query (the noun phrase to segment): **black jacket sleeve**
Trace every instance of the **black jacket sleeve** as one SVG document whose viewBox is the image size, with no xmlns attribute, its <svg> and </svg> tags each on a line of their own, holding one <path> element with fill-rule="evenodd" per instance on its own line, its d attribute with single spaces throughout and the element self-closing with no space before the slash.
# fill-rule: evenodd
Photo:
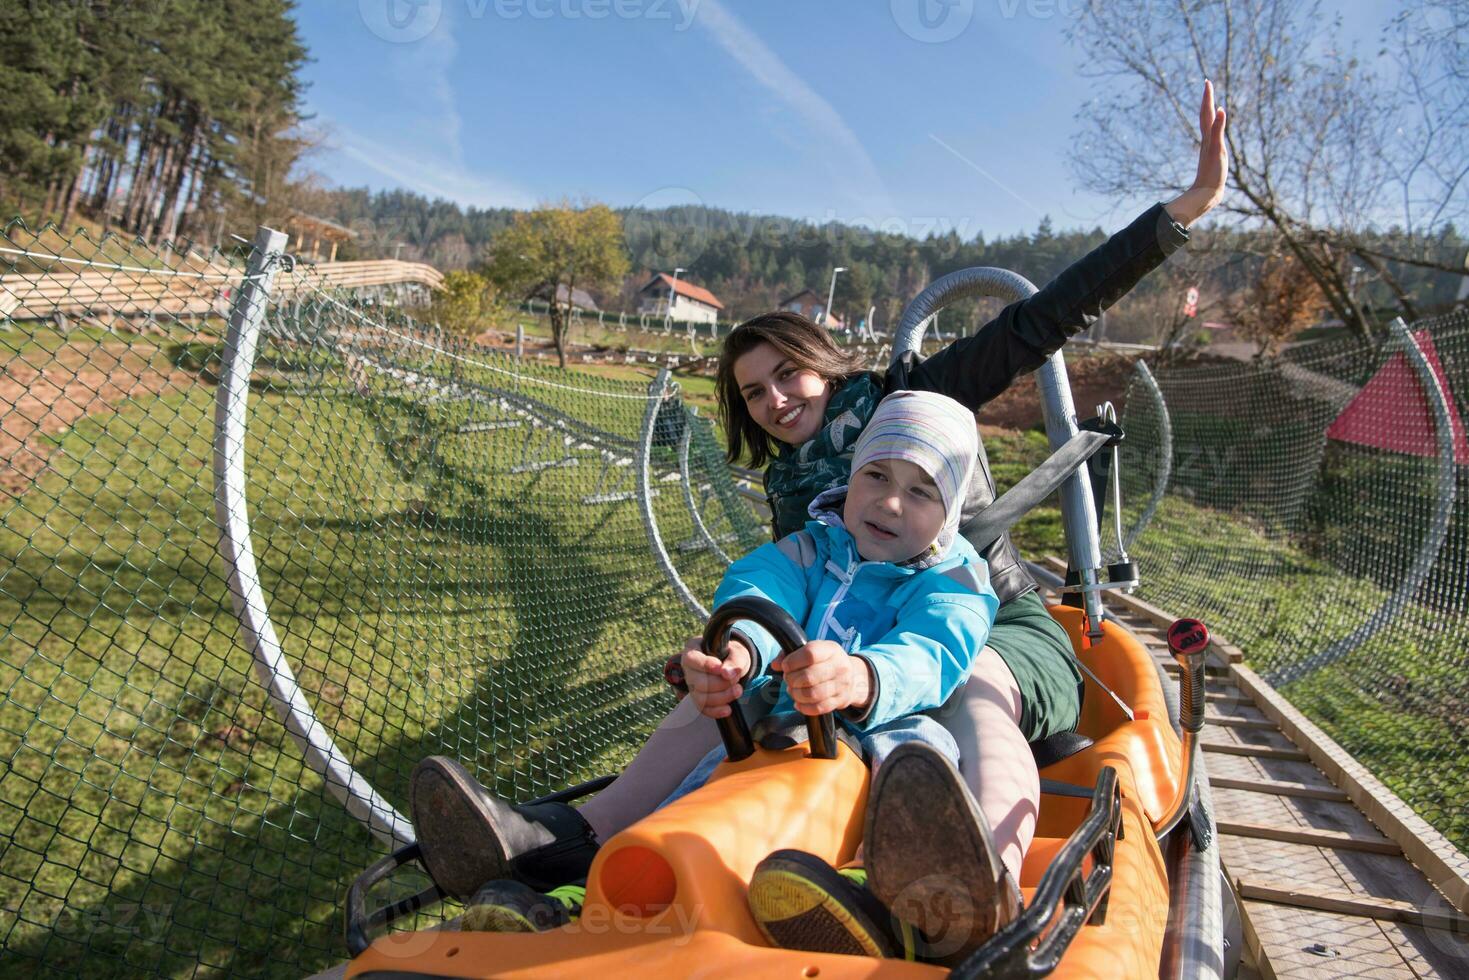
<svg viewBox="0 0 1469 980">
<path fill-rule="evenodd" d="M 1013 303 L 971 337 L 959 339 L 924 362 L 900 365 L 887 385 L 945 393 L 975 411 L 1007 389 L 1017 377 L 1036 369 L 1070 337 L 1087 328 L 1107 309 L 1188 240 L 1187 231 L 1169 217 L 1162 204 L 1155 204 L 1129 225 L 1069 267 L 1030 298 Z"/>
</svg>

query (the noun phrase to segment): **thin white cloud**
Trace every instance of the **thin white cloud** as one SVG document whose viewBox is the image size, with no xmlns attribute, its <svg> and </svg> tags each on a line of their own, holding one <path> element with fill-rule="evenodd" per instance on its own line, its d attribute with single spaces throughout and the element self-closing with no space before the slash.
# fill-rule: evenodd
<svg viewBox="0 0 1469 980">
<path fill-rule="evenodd" d="M 404 187 L 432 198 L 440 198 L 482 208 L 495 207 L 527 208 L 534 206 L 536 199 L 529 191 L 513 183 L 472 172 L 457 162 L 440 162 L 420 152 L 403 152 L 355 132 L 337 123 L 331 125 L 338 151 Z"/>
<path fill-rule="evenodd" d="M 401 45 L 393 53 L 395 73 L 404 82 L 405 88 L 421 99 L 424 109 L 436 110 L 438 126 L 437 135 L 443 140 L 450 159 L 459 167 L 464 167 L 462 141 L 463 123 L 451 74 L 459 49 L 449 17 L 443 17 L 429 35 L 416 44 Z"/>
<path fill-rule="evenodd" d="M 725 8 L 719 0 L 701 0 L 694 22 L 707 32 L 726 52 L 758 82 L 799 115 L 814 130 L 819 154 L 830 164 L 856 205 L 868 210 L 882 209 L 891 214 L 896 213 L 891 198 L 877 169 L 861 142 L 834 107 L 802 80 L 775 52 Z"/>
<path fill-rule="evenodd" d="M 382 94 L 384 102 L 412 108 L 405 129 L 387 135 L 389 142 L 369 137 L 337 122 L 327 121 L 335 149 L 399 185 L 433 198 L 441 198 L 476 207 L 532 207 L 536 197 L 515 183 L 484 174 L 466 163 L 462 140 L 464 127 L 457 94 L 451 75 L 459 50 L 451 17 L 443 16 L 428 35 L 412 43 L 390 46 L 384 55 L 397 91 Z"/>
<path fill-rule="evenodd" d="M 990 173 L 977 163 L 946 142 L 935 134 L 929 133 L 930 139 L 946 150 L 1032 212 L 1038 217 L 1043 217 L 1044 213 L 1041 209 Z"/>
</svg>

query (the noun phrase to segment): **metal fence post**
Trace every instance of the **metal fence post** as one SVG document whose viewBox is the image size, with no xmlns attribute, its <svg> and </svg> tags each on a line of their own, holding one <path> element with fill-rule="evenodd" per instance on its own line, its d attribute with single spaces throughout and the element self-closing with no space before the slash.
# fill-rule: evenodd
<svg viewBox="0 0 1469 980">
<path fill-rule="evenodd" d="M 1171 476 L 1173 441 L 1171 419 L 1168 408 L 1160 387 L 1146 363 L 1140 358 L 1134 362 L 1134 371 L 1159 411 L 1159 447 L 1160 469 L 1153 491 L 1146 506 L 1121 543 L 1124 549 L 1132 548 L 1139 536 L 1152 520 L 1166 492 Z"/>
<path fill-rule="evenodd" d="M 253 547 L 246 493 L 245 449 L 249 386 L 272 287 L 285 256 L 286 234 L 262 226 L 257 234 L 245 277 L 231 311 L 216 402 L 214 445 L 215 513 L 221 536 L 220 551 L 227 564 L 230 593 L 246 646 L 250 649 L 260 681 L 304 757 L 306 765 L 321 776 L 332 794 L 390 848 L 414 842 L 411 825 L 357 772 L 315 714 L 285 656 L 268 610 Z"/>
<path fill-rule="evenodd" d="M 659 415 L 670 386 L 670 371 L 662 367 L 648 387 L 648 401 L 642 426 L 635 463 L 639 505 L 650 547 L 660 568 L 669 581 L 679 599 L 700 622 L 708 618 L 708 611 L 699 601 L 684 582 L 672 562 L 658 528 L 652 502 L 654 491 L 651 485 L 651 458 L 653 441 Z"/>
</svg>

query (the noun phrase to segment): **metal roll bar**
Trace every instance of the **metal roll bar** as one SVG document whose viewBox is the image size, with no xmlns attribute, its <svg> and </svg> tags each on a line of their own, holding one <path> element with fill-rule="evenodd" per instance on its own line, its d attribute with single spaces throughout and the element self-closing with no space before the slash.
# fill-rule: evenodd
<svg viewBox="0 0 1469 980">
<path fill-rule="evenodd" d="M 954 271 L 934 281 L 906 306 L 895 334 L 893 362 L 909 351 L 919 352 L 923 333 L 929 319 L 946 306 L 963 298 L 994 296 L 1010 304 L 1028 298 L 1037 291 L 1035 286 L 1022 276 L 1004 269 L 981 267 Z M 1061 514 L 1071 567 L 1079 572 L 1079 587 L 1092 636 L 1100 636 L 1103 608 L 1099 593 L 1102 560 L 1095 505 L 1085 465 L 1061 486 Z M 1053 451 L 1065 444 L 1079 431 L 1064 359 L 1059 350 L 1036 372 L 1048 440 Z"/>
<path fill-rule="evenodd" d="M 285 254 L 287 235 L 262 226 L 256 237 L 247 272 L 231 311 L 216 401 L 216 421 L 213 451 L 215 513 L 221 537 L 220 550 L 228 568 L 228 584 L 236 615 L 262 685 L 303 756 L 306 766 L 323 778 L 329 791 L 382 842 L 395 849 L 415 842 L 411 823 L 382 797 L 335 744 L 328 729 L 318 719 L 290 667 L 269 614 L 253 548 L 246 490 L 245 458 L 249 384 L 258 351 L 271 289 L 281 265 L 290 259 Z"/>
</svg>

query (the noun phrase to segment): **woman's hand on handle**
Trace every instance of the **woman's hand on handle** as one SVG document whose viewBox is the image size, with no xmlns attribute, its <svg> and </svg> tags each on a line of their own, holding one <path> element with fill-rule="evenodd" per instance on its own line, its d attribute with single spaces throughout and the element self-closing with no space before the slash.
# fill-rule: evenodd
<svg viewBox="0 0 1469 980">
<path fill-rule="evenodd" d="M 1212 82 L 1206 80 L 1200 108 L 1200 143 L 1198 165 L 1194 183 L 1188 190 L 1165 206 L 1171 218 L 1187 228 L 1216 205 L 1224 194 L 1228 165 L 1228 156 L 1224 137 L 1226 122 L 1226 111 L 1222 106 L 1216 109 Z"/>
<path fill-rule="evenodd" d="M 872 700 L 873 686 L 869 668 L 865 659 L 849 655 L 841 646 L 831 641 L 817 640 L 776 658 L 771 665 L 771 670 L 783 672 L 786 690 L 800 713 L 812 717 L 851 707 L 865 708 Z"/>
<path fill-rule="evenodd" d="M 728 657 L 722 661 L 703 652 L 701 637 L 694 636 L 688 640 L 681 661 L 689 694 L 701 714 L 711 718 L 721 718 L 731 714 L 731 704 L 743 694 L 741 680 L 750 667 L 753 660 L 751 653 L 743 643 L 732 637 L 728 642 Z"/>
</svg>

